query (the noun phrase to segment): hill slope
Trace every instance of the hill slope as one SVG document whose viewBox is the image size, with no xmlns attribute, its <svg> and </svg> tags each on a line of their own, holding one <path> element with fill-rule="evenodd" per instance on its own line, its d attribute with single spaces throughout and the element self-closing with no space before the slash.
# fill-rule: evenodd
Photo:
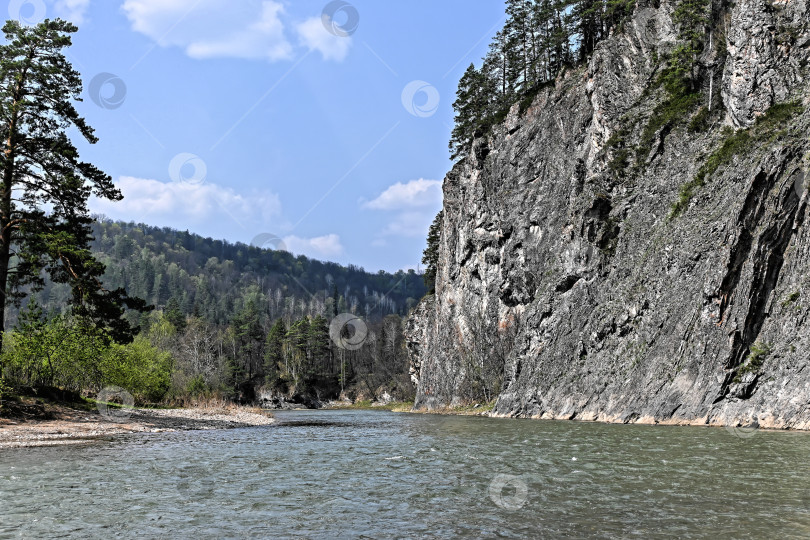
<svg viewBox="0 0 810 540">
<path fill-rule="evenodd" d="M 413 271 L 370 273 L 351 265 L 347 267 L 278 251 L 206 238 L 184 231 L 101 219 L 94 223 L 93 252 L 108 267 L 103 282 L 110 288 L 123 287 L 132 295 L 143 298 L 161 310 L 173 298 L 185 315 L 195 314 L 215 324 L 228 324 L 239 310 L 247 296 L 260 300 L 268 318 L 297 318 L 301 316 L 335 312 L 334 305 L 337 301 L 337 312 L 351 311 L 372 320 L 379 320 L 390 314 L 404 315 L 425 292 L 422 276 Z M 58 311 L 68 304 L 69 288 L 50 284 L 37 296 L 45 307 Z"/>
</svg>

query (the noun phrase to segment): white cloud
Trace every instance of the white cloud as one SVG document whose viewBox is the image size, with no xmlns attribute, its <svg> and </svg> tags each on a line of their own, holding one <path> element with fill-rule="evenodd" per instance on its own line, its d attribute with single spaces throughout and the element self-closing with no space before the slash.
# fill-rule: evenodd
<svg viewBox="0 0 810 540">
<path fill-rule="evenodd" d="M 327 31 L 323 24 L 321 17 L 313 17 L 297 25 L 296 28 L 302 44 L 306 46 L 310 51 L 315 50 L 320 52 L 324 60 L 329 60 L 342 61 L 347 56 L 351 43 L 351 38 L 347 36 L 337 36 Z"/>
<path fill-rule="evenodd" d="M 390 186 L 375 199 L 362 205 L 366 208 L 384 210 L 395 210 L 408 208 L 433 207 L 441 204 L 442 196 L 441 188 L 442 182 L 437 180 L 418 179 L 403 183 L 399 182 Z"/>
<path fill-rule="evenodd" d="M 89 0 L 57 0 L 54 5 L 56 14 L 56 16 L 70 21 L 76 24 L 80 24 L 84 22 L 84 15 L 89 5 Z"/>
<path fill-rule="evenodd" d="M 146 35 L 164 47 L 176 46 L 183 48 L 188 56 L 195 58 L 233 57 L 237 58 L 278 60 L 290 58 L 293 48 L 285 37 L 280 15 L 283 11 L 283 4 L 272 0 L 263 0 L 260 5 L 254 3 L 234 2 L 227 0 L 201 0 L 191 4 L 186 0 L 126 0 L 122 8 L 132 25 L 133 30 Z"/>
<path fill-rule="evenodd" d="M 383 230 L 381 236 L 396 236 L 421 238 L 425 237 L 431 223 L 435 216 L 435 212 L 402 212 L 395 217 Z"/>
<path fill-rule="evenodd" d="M 270 193 L 253 193 L 247 196 L 240 194 L 229 188 L 210 183 L 197 185 L 178 182 L 166 183 L 150 179 L 142 179 L 124 176 L 115 183 L 124 196 L 124 200 L 116 202 L 103 199 L 91 198 L 90 207 L 93 212 L 104 214 L 114 219 L 131 220 L 176 227 L 184 229 L 191 225 L 209 224 L 217 220 L 233 220 L 245 226 L 265 224 L 279 217 L 281 213 L 281 204 L 277 195 Z"/>
<path fill-rule="evenodd" d="M 312 238 L 303 238 L 293 235 L 282 238 L 288 250 L 297 254 L 303 254 L 317 258 L 327 258 L 339 256 L 344 254 L 344 248 L 341 243 L 340 237 L 336 234 L 330 234 Z"/>
<path fill-rule="evenodd" d="M 390 211 L 394 214 L 388 224 L 378 232 L 371 246 L 378 247 L 384 247 L 388 244 L 384 238 L 393 236 L 398 237 L 424 238 L 435 216 L 442 204 L 442 182 L 437 180 L 429 180 L 421 178 L 404 183 L 398 182 L 388 187 L 377 197 L 370 201 L 362 202 L 362 208 Z"/>
</svg>

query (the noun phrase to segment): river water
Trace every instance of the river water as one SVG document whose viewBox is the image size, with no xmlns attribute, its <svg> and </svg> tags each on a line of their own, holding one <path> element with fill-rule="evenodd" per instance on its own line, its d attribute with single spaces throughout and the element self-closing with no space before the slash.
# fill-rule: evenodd
<svg viewBox="0 0 810 540">
<path fill-rule="evenodd" d="M 0 450 L 0 538 L 113 537 L 146 538 L 449 538 L 453 537 L 556 538 L 810 538 L 810 434 L 733 431 L 712 428 L 630 426 L 567 422 L 403 414 L 372 411 L 279 411 L 273 426 L 232 430 L 117 436 L 80 446 Z"/>
</svg>

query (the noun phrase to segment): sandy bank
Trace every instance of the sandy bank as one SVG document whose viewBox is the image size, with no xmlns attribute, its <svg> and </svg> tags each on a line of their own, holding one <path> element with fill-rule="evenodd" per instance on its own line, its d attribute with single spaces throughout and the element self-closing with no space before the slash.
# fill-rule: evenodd
<svg viewBox="0 0 810 540">
<path fill-rule="evenodd" d="M 77 444 L 97 437 L 129 433 L 150 433 L 197 430 L 224 429 L 268 425 L 274 422 L 271 416 L 257 409 L 233 406 L 226 407 L 191 409 L 138 409 L 116 410 L 104 415 L 97 412 L 58 407 L 51 414 L 52 419 L 42 420 L 0 419 L 0 449 L 6 448 Z"/>
</svg>

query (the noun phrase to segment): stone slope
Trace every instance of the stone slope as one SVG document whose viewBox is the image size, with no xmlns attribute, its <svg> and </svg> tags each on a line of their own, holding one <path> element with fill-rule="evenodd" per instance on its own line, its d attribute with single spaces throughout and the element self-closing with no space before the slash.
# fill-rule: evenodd
<svg viewBox="0 0 810 540">
<path fill-rule="evenodd" d="M 731 8 L 726 35 L 728 55 L 712 90 L 721 93 L 726 115 L 703 133 L 688 133 L 683 126 L 658 133 L 641 174 L 614 176 L 608 169 L 607 140 L 632 118 L 646 118 L 661 99 L 649 88 L 656 75 L 653 51 L 663 55 L 673 44 L 672 4 L 638 10 L 624 32 L 602 42 L 586 67 L 564 73 L 554 87 L 542 91 L 522 115 L 516 106 L 488 139 L 475 141 L 471 155 L 457 164 L 444 180 L 444 206 L 436 294 L 425 298 L 406 324 L 419 409 L 461 404 L 470 367 L 469 353 L 481 339 L 517 329 L 506 363 L 505 378 L 493 415 L 620 421 L 810 428 L 810 229 L 807 224 L 810 159 L 810 114 L 807 110 L 750 144 L 699 187 L 680 216 L 668 217 L 683 185 L 692 180 L 711 152 L 729 138 L 722 126 L 751 127 L 773 104 L 793 100 L 810 105 L 810 0 L 770 3 L 757 0 L 742 0 Z"/>
</svg>

